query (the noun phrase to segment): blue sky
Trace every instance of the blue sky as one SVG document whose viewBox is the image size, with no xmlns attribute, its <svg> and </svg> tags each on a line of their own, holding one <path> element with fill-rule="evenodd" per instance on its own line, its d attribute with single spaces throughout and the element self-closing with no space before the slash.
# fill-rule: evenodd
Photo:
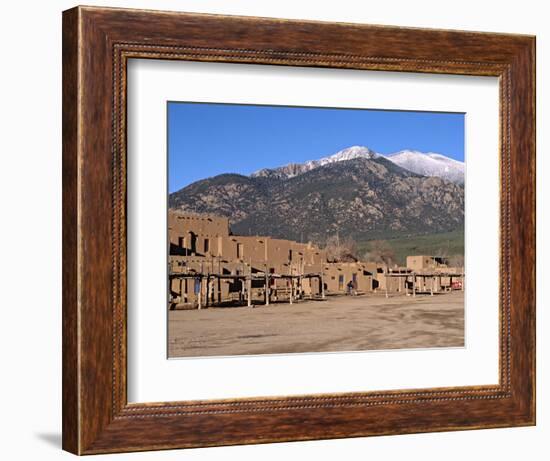
<svg viewBox="0 0 550 461">
<path fill-rule="evenodd" d="M 247 175 L 259 169 L 279 166 L 293 162 L 298 163 L 327 156 L 352 145 L 364 145 L 381 154 L 387 154 L 404 149 L 412 149 L 424 152 L 437 152 L 458 160 L 464 161 L 464 113 L 448 113 L 344 109 L 199 103 L 168 102 L 168 136 L 169 192 L 173 192 L 195 181 L 224 173 L 237 173 Z"/>
</svg>

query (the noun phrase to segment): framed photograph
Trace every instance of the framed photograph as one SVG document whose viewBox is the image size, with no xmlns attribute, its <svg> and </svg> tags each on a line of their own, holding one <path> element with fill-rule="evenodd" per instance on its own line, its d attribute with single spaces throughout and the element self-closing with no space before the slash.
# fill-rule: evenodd
<svg viewBox="0 0 550 461">
<path fill-rule="evenodd" d="M 87 7 L 79 7 L 63 12 L 63 448 L 69 452 L 85 454 L 533 425 L 535 420 L 535 38 L 528 36 Z"/>
</svg>

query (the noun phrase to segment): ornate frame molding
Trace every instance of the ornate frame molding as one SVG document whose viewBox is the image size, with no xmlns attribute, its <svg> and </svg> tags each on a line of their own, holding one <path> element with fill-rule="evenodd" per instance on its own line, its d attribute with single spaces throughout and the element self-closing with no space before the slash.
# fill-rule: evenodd
<svg viewBox="0 0 550 461">
<path fill-rule="evenodd" d="M 63 230 L 64 234 L 63 353 L 63 447 L 78 454 L 309 439 L 525 425 L 534 424 L 534 305 L 534 205 L 535 146 L 534 141 L 534 37 L 417 29 L 129 10 L 80 7 L 64 12 L 63 23 Z M 126 390 L 126 63 L 134 58 L 206 61 L 496 76 L 500 78 L 501 250 L 499 385 L 399 391 L 141 404 L 127 404 Z"/>
</svg>

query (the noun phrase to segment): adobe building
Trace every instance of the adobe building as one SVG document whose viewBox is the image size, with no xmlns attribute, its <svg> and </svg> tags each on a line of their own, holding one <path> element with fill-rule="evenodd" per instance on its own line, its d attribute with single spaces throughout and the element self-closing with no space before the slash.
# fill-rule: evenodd
<svg viewBox="0 0 550 461">
<path fill-rule="evenodd" d="M 168 216 L 170 293 L 170 304 L 175 305 L 189 305 L 200 307 L 214 304 L 252 302 L 260 300 L 265 303 L 323 295 L 323 264 L 326 259 L 326 253 L 310 243 L 302 243 L 262 236 L 237 236 L 231 234 L 227 218 L 213 216 L 186 214 L 170 211 Z"/>
<path fill-rule="evenodd" d="M 170 255 L 207 257 L 223 255 L 223 239 L 220 237 L 229 235 L 229 219 L 222 217 L 195 215 L 178 213 L 170 211 L 168 214 L 168 233 L 170 241 Z"/>
<path fill-rule="evenodd" d="M 448 259 L 443 257 L 429 256 L 420 255 L 418 256 L 407 256 L 406 261 L 406 267 L 414 271 L 418 271 L 430 269 L 447 268 L 448 266 Z"/>
<path fill-rule="evenodd" d="M 364 293 L 371 292 L 375 289 L 373 282 L 375 278 L 375 273 L 373 273 L 373 268 L 366 263 L 358 262 L 342 262 L 338 263 L 324 263 L 323 272 L 324 287 L 327 294 L 340 294 L 352 291 L 355 293 Z"/>
<path fill-rule="evenodd" d="M 390 268 L 386 266 L 381 266 L 377 276 L 379 291 L 394 293 L 406 293 L 410 286 L 406 283 L 411 280 L 411 270 L 407 268 L 397 267 Z"/>
<path fill-rule="evenodd" d="M 458 288 L 464 290 L 464 279 L 463 268 L 449 267 L 449 262 L 447 258 L 441 257 L 422 255 L 415 255 L 406 257 L 407 268 L 413 272 L 415 276 L 415 292 L 420 293 L 429 293 L 431 294 L 441 292 L 450 291 Z"/>
<path fill-rule="evenodd" d="M 310 243 L 303 243 L 264 236 L 244 236 L 232 235 L 228 218 L 208 215 L 189 214 L 170 210 L 168 214 L 169 258 L 169 304 L 171 308 L 198 308 L 231 304 L 241 305 L 266 304 L 281 301 L 290 303 L 302 299 L 323 299 L 329 295 L 360 294 L 374 292 L 396 293 L 437 292 L 453 287 L 453 279 L 441 274 L 435 278 L 426 275 L 440 270 L 451 271 L 443 259 L 430 256 L 407 256 L 407 268 L 389 268 L 384 264 L 363 261 L 349 262 L 328 262 L 326 251 Z"/>
</svg>

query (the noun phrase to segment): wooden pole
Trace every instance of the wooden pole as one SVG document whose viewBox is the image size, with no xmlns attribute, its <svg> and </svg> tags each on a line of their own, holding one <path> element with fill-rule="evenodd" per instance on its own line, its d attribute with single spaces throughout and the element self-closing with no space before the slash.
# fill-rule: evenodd
<svg viewBox="0 0 550 461">
<path fill-rule="evenodd" d="M 289 300 L 291 305 L 293 304 L 293 300 L 294 282 L 292 275 L 292 270 L 291 263 L 289 260 L 289 270 L 290 280 L 289 278 L 290 284 L 290 293 Z"/>
<path fill-rule="evenodd" d="M 210 302 L 210 274 L 208 274 L 206 278 L 206 288 L 205 293 L 206 291 L 205 302 L 205 307 L 208 307 Z"/>
<path fill-rule="evenodd" d="M 293 303 L 293 296 L 294 286 L 294 282 L 293 278 L 290 278 L 290 294 L 289 298 L 291 306 Z"/>
<path fill-rule="evenodd" d="M 222 292 L 221 273 L 221 262 L 219 256 L 218 257 L 218 268 L 217 273 L 218 275 L 217 280 L 218 300 L 218 304 L 221 304 L 222 300 Z"/>
<path fill-rule="evenodd" d="M 324 275 L 322 271 L 320 275 L 321 289 L 321 293 L 322 299 L 325 299 L 324 279 Z"/>
<path fill-rule="evenodd" d="M 301 299 L 302 294 L 304 291 L 302 287 L 302 283 L 304 283 L 304 274 L 306 270 L 306 263 L 303 258 L 299 258 L 302 263 L 302 267 L 300 271 L 300 274 L 298 278 L 298 295 Z"/>
<path fill-rule="evenodd" d="M 245 280 L 242 280 L 240 281 L 241 285 L 241 290 L 239 296 L 239 302 L 243 302 L 244 301 L 245 291 Z M 244 271 L 243 274 L 244 276 Z"/>
<path fill-rule="evenodd" d="M 385 296 L 386 298 L 390 297 L 388 295 L 388 277 L 386 273 L 385 276 Z"/>
<path fill-rule="evenodd" d="M 252 307 L 252 267 L 251 258 L 249 258 L 249 268 L 248 266 L 249 272 L 248 276 L 247 295 L 247 303 L 248 307 Z"/>
<path fill-rule="evenodd" d="M 432 276 L 431 279 L 430 287 L 431 295 L 432 297 L 434 294 L 434 289 L 435 277 Z"/>
<path fill-rule="evenodd" d="M 199 310 L 202 309 L 202 275 L 198 277 L 199 283 L 198 301 L 198 308 Z"/>
<path fill-rule="evenodd" d="M 413 271 L 413 297 L 417 296 L 416 295 L 416 275 Z"/>
<path fill-rule="evenodd" d="M 252 298 L 251 300 L 252 292 L 252 282 L 251 269 L 250 267 L 250 272 L 247 278 L 247 303 L 248 307 L 251 307 L 252 305 Z"/>
<path fill-rule="evenodd" d="M 235 279 L 239 281 L 240 281 L 240 288 L 239 299 L 239 303 L 243 303 L 245 298 L 245 279 Z M 241 262 L 241 269 L 236 272 L 239 274 L 246 275 L 246 269 L 245 271 L 246 266 L 245 261 Z"/>
<path fill-rule="evenodd" d="M 269 285 L 269 276 L 267 271 L 267 267 L 266 266 L 265 279 L 265 305 L 269 305 L 270 290 Z"/>
</svg>

